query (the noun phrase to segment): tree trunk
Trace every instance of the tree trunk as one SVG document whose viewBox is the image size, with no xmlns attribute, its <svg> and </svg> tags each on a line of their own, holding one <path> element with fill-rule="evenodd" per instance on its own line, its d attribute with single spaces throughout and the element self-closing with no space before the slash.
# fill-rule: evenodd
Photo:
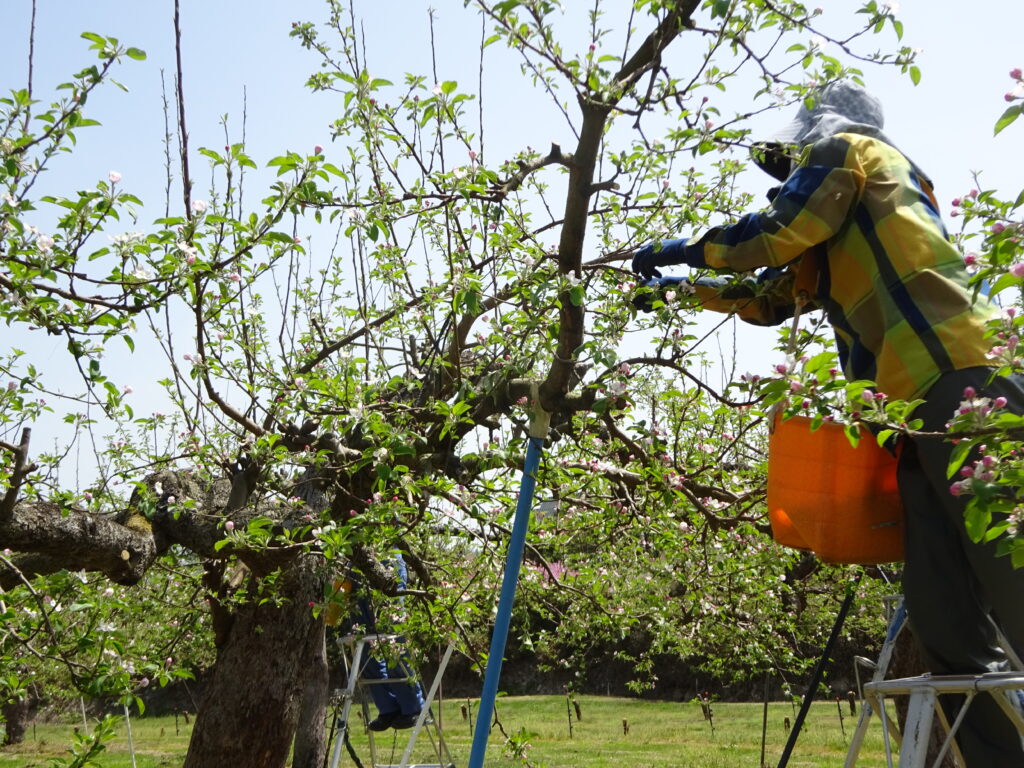
<svg viewBox="0 0 1024 768">
<path fill-rule="evenodd" d="M 307 660 L 307 670 L 303 687 L 300 693 L 300 706 L 296 733 L 292 768 L 322 768 L 326 754 L 325 716 L 328 708 L 329 690 L 325 624 L 321 617 L 310 633 L 306 656 Z"/>
<path fill-rule="evenodd" d="M 929 672 L 909 625 L 907 625 L 900 634 L 890 662 L 887 678 L 891 679 L 917 676 Z M 933 720 L 931 741 L 930 739 L 926 762 L 927 766 L 933 766 L 945 737 L 945 733 L 937 717 Z M 895 702 L 899 726 L 902 733 L 905 728 L 909 702 L 909 697 L 901 696 Z M 952 755 L 947 753 L 939 768 L 957 768 Z"/>
<path fill-rule="evenodd" d="M 5 724 L 5 731 L 3 746 L 23 743 L 31 709 L 31 700 L 27 697 L 22 697 L 5 702 L 2 708 L 2 714 Z"/>
<path fill-rule="evenodd" d="M 242 764 L 249 768 L 284 768 L 295 736 L 305 679 L 309 673 L 310 655 L 318 637 L 322 648 L 323 623 L 312 615 L 311 605 L 322 600 L 324 579 L 322 566 L 314 555 L 305 555 L 278 575 L 275 584 L 262 596 L 258 578 L 252 577 L 253 596 L 235 610 L 218 635 L 217 657 L 198 712 L 184 768 L 219 768 Z"/>
</svg>

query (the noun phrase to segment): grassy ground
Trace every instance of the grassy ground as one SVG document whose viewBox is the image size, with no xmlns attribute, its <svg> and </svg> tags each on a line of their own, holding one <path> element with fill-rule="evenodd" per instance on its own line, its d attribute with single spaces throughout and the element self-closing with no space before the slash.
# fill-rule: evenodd
<svg viewBox="0 0 1024 768">
<path fill-rule="evenodd" d="M 760 764 L 762 708 L 759 704 L 714 704 L 713 731 L 697 703 L 650 702 L 607 697 L 579 697 L 583 720 L 573 720 L 573 733 L 570 737 L 564 696 L 507 697 L 499 700 L 499 714 L 508 734 L 525 732 L 531 745 L 527 753 L 531 762 L 548 768 L 619 768 L 624 766 L 654 768 L 758 768 Z M 842 765 L 856 722 L 844 705 L 846 738 L 841 730 L 835 703 L 815 703 L 789 764 L 792 768 L 837 768 Z M 181 766 L 192 727 L 171 718 L 133 718 L 132 729 L 137 768 Z M 43 768 L 55 757 L 66 756 L 72 725 L 38 724 L 22 745 L 0 749 L 0 768 Z M 454 765 L 464 768 L 468 760 L 472 738 L 469 720 L 462 717 L 463 701 L 446 701 L 441 718 Z M 796 719 L 789 703 L 774 703 L 769 706 L 766 765 L 776 766 L 786 740 L 784 718 Z M 118 737 L 99 758 L 105 768 L 131 768 L 124 722 L 119 724 Z M 378 763 L 399 763 L 408 732 L 390 732 L 377 738 Z M 509 768 L 522 764 L 508 756 L 504 737 L 494 728 L 488 748 L 487 768 Z M 859 763 L 864 768 L 883 766 L 880 726 L 875 718 Z M 365 768 L 371 768 L 366 735 L 357 716 L 350 739 Z M 424 734 L 413 756 L 414 761 L 435 762 Z M 343 749 L 340 765 L 349 768 L 354 765 Z M 623 732 L 623 720 L 628 721 L 628 733 Z"/>
</svg>

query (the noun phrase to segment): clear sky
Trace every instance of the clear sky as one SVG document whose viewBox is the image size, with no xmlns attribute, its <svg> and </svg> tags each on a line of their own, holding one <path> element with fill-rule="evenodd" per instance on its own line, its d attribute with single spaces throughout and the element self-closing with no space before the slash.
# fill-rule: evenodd
<svg viewBox="0 0 1024 768">
<path fill-rule="evenodd" d="M 1023 63 L 1018 34 L 1024 26 L 1024 4 L 1018 0 L 985 0 L 968 6 L 953 0 L 904 0 L 896 15 L 905 22 L 907 44 L 921 48 L 922 81 L 916 88 L 892 69 L 865 66 L 868 85 L 886 104 L 888 133 L 935 178 L 942 201 L 970 188 L 969 170 L 983 169 L 994 185 L 1012 185 L 1020 178 L 1019 139 L 1012 130 L 993 140 L 991 126 L 1003 108 L 1002 95 L 1011 85 L 1006 72 Z M 193 146 L 223 144 L 218 118 L 227 113 L 239 135 L 243 88 L 248 92 L 248 138 L 253 156 L 268 157 L 287 147 L 304 151 L 316 144 L 328 145 L 326 127 L 336 112 L 332 97 L 308 93 L 302 84 L 318 63 L 287 36 L 292 21 L 322 19 L 325 7 L 321 0 L 182 0 L 184 76 Z M 116 76 L 131 90 L 128 94 L 109 88 L 92 101 L 90 113 L 105 123 L 102 130 L 83 131 L 74 171 L 66 165 L 57 170 L 61 177 L 102 178 L 111 167 L 122 171 L 127 186 L 149 182 L 160 162 L 163 127 L 160 98 L 160 74 L 165 71 L 170 89 L 174 72 L 171 0 L 38 0 L 34 82 L 38 93 L 91 58 L 78 34 L 86 30 L 114 36 L 149 53 L 146 62 L 127 62 Z M 367 34 L 370 69 L 399 82 L 402 71 L 431 74 L 427 8 L 436 7 L 435 34 L 439 48 L 438 77 L 475 85 L 480 22 L 458 0 L 357 0 L 356 9 Z M 517 69 L 497 72 L 498 53 L 490 54 L 489 81 L 499 87 L 484 93 L 484 105 L 491 117 L 486 135 L 502 149 L 569 138 L 563 124 L 506 108 L 528 90 Z M 4 0 L 0 5 L 0 24 L 7 34 L 0 55 L 0 76 L 4 89 L 24 84 L 31 0 Z M 848 20 L 859 4 L 850 0 L 823 2 L 825 23 L 849 30 Z"/>
<path fill-rule="evenodd" d="M 991 127 L 1005 106 L 1002 96 L 1011 86 L 1008 71 L 1024 64 L 1019 38 L 1024 25 L 1023 0 L 983 0 L 969 5 L 951 0 L 902 0 L 897 15 L 905 24 L 905 44 L 921 49 L 922 83 L 916 87 L 894 69 L 864 65 L 867 86 L 882 98 L 887 110 L 887 134 L 935 179 L 938 196 L 948 214 L 950 200 L 973 187 L 970 171 L 983 170 L 983 185 L 1008 191 L 1024 187 L 1021 130 L 1015 125 L 994 139 Z M 319 62 L 287 35 L 293 21 L 323 20 L 326 6 L 319 0 L 182 0 L 184 76 L 191 147 L 224 145 L 220 117 L 228 114 L 232 141 L 241 139 L 243 96 L 246 92 L 248 151 L 260 164 L 289 148 L 305 154 L 321 143 L 329 161 L 341 161 L 341 148 L 330 144 L 328 126 L 339 110 L 338 96 L 311 93 L 302 85 Z M 43 186 L 50 191 L 91 187 L 113 169 L 123 174 L 123 187 L 139 195 L 149 206 L 138 228 L 161 214 L 163 206 L 163 152 L 162 71 L 169 95 L 174 89 L 173 0 L 37 0 L 34 85 L 37 96 L 95 59 L 79 35 L 84 30 L 112 36 L 148 52 L 146 62 L 126 62 L 114 75 L 130 92 L 107 87 L 91 100 L 87 114 L 105 125 L 81 131 L 73 161 L 56 164 Z M 370 72 L 400 84 L 404 71 L 417 72 L 433 80 L 427 8 L 436 7 L 434 31 L 438 52 L 436 80 L 458 80 L 466 90 L 476 90 L 480 18 L 464 10 L 462 0 L 356 0 L 356 12 L 365 29 Z M 488 50 L 483 105 L 485 112 L 485 161 L 499 162 L 526 145 L 542 148 L 554 140 L 571 147 L 572 135 L 542 94 L 535 93 L 513 59 L 497 46 Z M 0 23 L 6 41 L 0 52 L 0 90 L 25 86 L 31 0 L 0 0 Z M 4 329 L 8 343 L 29 344 L 42 364 L 62 357 L 64 342 L 45 337 L 28 339 Z M 849 0 L 821 0 L 826 25 L 839 30 L 851 30 L 850 18 L 860 4 Z M 137 412 L 159 408 L 159 398 L 135 380 Z M 206 179 L 201 159 L 192 157 L 197 197 L 205 197 Z M 771 342 L 757 328 L 740 342 L 764 350 Z M 740 367 L 763 372 L 771 360 L 758 354 Z M 123 380 L 144 375 L 137 361 L 124 360 Z M 767 179 L 748 174 L 752 190 L 760 194 L 768 186 Z M 892 38 L 885 35 L 872 44 L 888 49 Z M 764 122 L 768 131 L 782 119 L 776 114 Z"/>
</svg>

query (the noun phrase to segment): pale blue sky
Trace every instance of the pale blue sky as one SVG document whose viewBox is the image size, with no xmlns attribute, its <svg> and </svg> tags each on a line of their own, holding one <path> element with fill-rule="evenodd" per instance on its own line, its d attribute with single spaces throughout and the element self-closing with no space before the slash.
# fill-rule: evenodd
<svg viewBox="0 0 1024 768">
<path fill-rule="evenodd" d="M 1024 27 L 1024 4 L 1016 0 L 983 0 L 968 7 L 952 0 L 905 0 L 896 14 L 906 23 L 906 43 L 924 49 L 919 59 L 924 78 L 916 89 L 893 69 L 865 66 L 868 85 L 886 104 L 888 133 L 934 177 L 943 202 L 968 188 L 970 169 L 983 169 L 995 186 L 1010 186 L 1019 179 L 1018 137 L 1012 130 L 993 140 L 991 126 L 1004 106 L 1002 95 L 1011 85 L 1006 72 L 1023 64 L 1018 32 Z M 325 5 L 318 0 L 203 0 L 183 0 L 184 74 L 193 146 L 223 144 L 217 118 L 226 112 L 240 129 L 243 87 L 248 87 L 249 143 L 253 156 L 264 159 L 285 148 L 303 151 L 318 143 L 328 146 L 326 126 L 337 112 L 330 96 L 307 93 L 302 82 L 317 67 L 316 59 L 287 36 L 292 21 L 322 19 Z M 91 60 L 79 33 L 86 30 L 114 36 L 149 53 L 146 62 L 127 62 L 116 75 L 131 90 L 128 95 L 110 87 L 93 99 L 89 113 L 104 122 L 103 129 L 83 131 L 73 169 L 64 163 L 54 175 L 90 181 L 117 167 L 129 188 L 159 178 L 161 136 L 160 69 L 166 72 L 170 87 L 174 69 L 171 22 L 172 0 L 38 0 L 35 87 L 40 94 L 59 77 Z M 399 82 L 401 72 L 431 73 L 427 7 L 436 6 L 435 32 L 439 45 L 439 78 L 475 87 L 480 21 L 463 9 L 461 0 L 379 0 L 355 4 L 367 33 L 370 70 Z M 490 48 L 488 80 L 495 90 L 485 90 L 484 100 L 489 119 L 486 136 L 493 150 L 509 152 L 523 145 L 543 146 L 552 139 L 570 141 L 563 123 L 534 111 L 545 99 L 533 96 L 517 69 L 497 71 L 502 51 Z M 0 88 L 24 84 L 30 0 L 2 0 L 0 24 L 7 34 L 0 58 Z M 823 1 L 825 23 L 844 30 L 858 3 L 848 0 Z M 530 99 L 531 110 L 512 109 L 518 94 Z"/>
<path fill-rule="evenodd" d="M 934 178 L 938 196 L 948 214 L 950 200 L 971 188 L 970 170 L 983 170 L 985 185 L 1010 191 L 1024 186 L 1020 149 L 1022 132 L 1015 125 L 993 140 L 991 127 L 1005 106 L 1001 95 L 1011 86 L 1008 70 L 1024 64 L 1019 35 L 1024 26 L 1024 3 L 1019 0 L 982 0 L 968 7 L 952 0 L 904 0 L 897 14 L 906 26 L 905 43 L 923 49 L 919 61 L 924 77 L 917 88 L 895 70 L 864 65 L 867 84 L 886 104 L 888 134 Z M 240 139 L 243 86 L 248 91 L 248 151 L 260 164 L 288 148 L 305 154 L 321 143 L 329 160 L 340 161 L 341 149 L 330 144 L 327 126 L 339 111 L 338 96 L 310 93 L 302 85 L 319 62 L 287 35 L 293 20 L 322 20 L 326 8 L 320 0 L 182 0 L 184 35 L 184 77 L 192 148 L 224 145 L 219 116 L 230 114 L 233 141 Z M 146 62 L 127 62 L 114 74 L 130 91 L 106 87 L 91 100 L 87 114 L 105 125 L 82 131 L 73 161 L 56 163 L 41 187 L 47 190 L 86 189 L 115 169 L 123 175 L 122 187 L 139 195 L 149 206 L 140 223 L 141 229 L 163 209 L 163 119 L 159 79 L 163 69 L 170 94 L 173 86 L 172 0 L 38 0 L 35 57 L 35 90 L 41 98 L 56 82 L 95 59 L 79 36 L 85 30 L 113 36 L 147 51 Z M 497 45 L 488 50 L 484 93 L 486 160 L 494 164 L 528 145 L 541 148 L 556 140 L 570 148 L 573 136 L 542 93 L 537 93 L 519 72 L 516 58 Z M 365 26 L 370 72 L 398 83 L 406 70 L 432 77 L 426 2 L 418 0 L 357 0 L 356 11 Z M 439 80 L 458 80 L 466 90 L 476 91 L 480 20 L 463 8 L 462 0 L 434 0 Z M 0 90 L 24 86 L 31 0 L 1 0 L 0 21 L 6 40 L 0 55 Z M 159 394 L 140 380 L 144 367 L 121 351 L 119 380 L 134 385 L 137 414 L 160 408 Z M 30 344 L 42 367 L 63 357 L 64 342 L 35 333 L 31 339 L 5 329 L 8 343 Z M 821 0 L 826 26 L 849 31 L 849 18 L 859 4 L 850 0 Z M 744 329 L 740 348 L 766 350 L 774 337 L 760 329 Z M 744 359 L 740 369 L 764 372 L 773 360 L 762 352 Z M 192 156 L 197 197 L 205 197 L 206 174 L 200 157 Z M 761 195 L 769 181 L 756 173 L 746 175 L 752 190 Z M 764 121 L 767 132 L 784 118 L 774 115 Z M 723 113 L 747 107 L 724 100 Z M 889 48 L 892 37 L 875 38 L 879 47 Z M 685 56 L 685 40 L 671 56 Z"/>
</svg>

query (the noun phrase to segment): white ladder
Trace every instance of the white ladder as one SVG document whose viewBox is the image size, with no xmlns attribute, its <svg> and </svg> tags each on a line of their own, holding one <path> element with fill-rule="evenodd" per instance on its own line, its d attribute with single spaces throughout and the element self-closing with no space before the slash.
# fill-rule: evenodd
<svg viewBox="0 0 1024 768">
<path fill-rule="evenodd" d="M 372 768 L 456 768 L 452 761 L 439 724 L 432 715 L 431 706 L 454 648 L 454 644 L 449 644 L 443 656 L 416 722 L 409 734 L 409 738 L 399 763 L 395 764 L 377 762 L 377 748 L 374 732 L 367 730 Z M 346 684 L 340 693 L 340 711 L 336 707 L 334 723 L 334 740 L 330 768 L 338 768 L 341 756 L 341 750 L 349 732 L 351 708 L 356 699 L 356 693 L 365 694 L 365 685 L 411 682 L 410 678 L 394 678 L 379 680 L 368 680 L 361 677 L 360 672 L 369 646 L 378 641 L 398 642 L 403 639 L 398 635 L 370 634 L 361 636 L 349 635 L 340 639 L 346 668 Z M 409 763 L 420 732 L 426 733 L 431 742 L 437 763 Z M 364 723 L 370 723 L 369 701 L 367 695 L 359 695 Z"/>
<path fill-rule="evenodd" d="M 1012 673 L 989 673 L 977 675 L 923 676 L 873 682 L 865 686 L 865 694 L 881 715 L 888 768 L 894 768 L 885 703 L 887 697 L 906 695 L 910 697 L 906 724 L 899 752 L 899 768 L 925 768 L 934 715 L 938 714 L 947 736 L 933 765 L 937 768 L 951 749 L 958 764 L 964 765 L 963 757 L 959 754 L 954 737 L 975 697 L 980 694 L 990 695 L 1014 725 L 1020 735 L 1024 736 L 1024 714 L 1011 703 L 1010 696 L 1016 696 L 1018 691 L 1024 689 L 1024 674 Z M 937 697 L 944 694 L 963 694 L 964 700 L 952 724 L 948 723 Z"/>
<path fill-rule="evenodd" d="M 1024 676 L 1021 672 L 942 676 L 923 675 L 916 677 L 885 680 L 897 638 L 906 623 L 906 613 L 901 598 L 897 602 L 877 664 L 857 656 L 857 661 L 874 669 L 872 680 L 864 685 L 860 717 L 843 768 L 855 768 L 872 714 L 877 712 L 881 720 L 887 767 L 893 768 L 893 741 L 900 742 L 898 768 L 925 768 L 934 717 L 938 716 L 946 736 L 933 766 L 939 768 L 948 753 L 952 753 L 955 763 L 961 767 L 966 764 L 954 738 L 971 703 L 978 694 L 991 695 L 1024 738 L 1024 713 L 1012 704 L 1009 697 L 1024 689 Z M 910 696 L 905 730 L 901 737 L 896 721 L 889 718 L 885 703 L 886 698 L 901 695 Z M 937 697 L 945 694 L 961 694 L 965 699 L 951 725 Z M 1010 662 L 1020 669 L 1020 660 L 1010 651 Z M 1001 638 L 1004 649 L 1011 647 Z"/>
</svg>

